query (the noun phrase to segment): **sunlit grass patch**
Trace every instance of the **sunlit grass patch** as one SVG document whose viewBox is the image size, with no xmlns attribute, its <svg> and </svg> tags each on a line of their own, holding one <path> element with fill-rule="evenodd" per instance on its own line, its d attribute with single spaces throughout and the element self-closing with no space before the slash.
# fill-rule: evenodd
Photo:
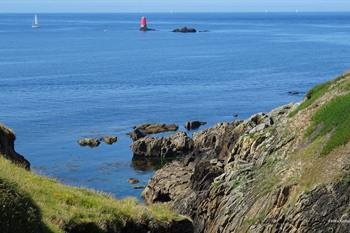
<svg viewBox="0 0 350 233">
<path fill-rule="evenodd" d="M 293 111 L 289 114 L 289 118 L 295 116 L 298 112 L 310 106 L 317 100 L 323 96 L 323 95 L 329 91 L 333 84 L 334 84 L 340 81 L 349 76 L 349 74 L 345 74 L 341 76 L 340 76 L 334 80 L 328 81 L 324 83 L 316 85 L 307 92 L 305 96 L 305 100 Z M 347 83 L 340 83 L 340 84 L 346 91 L 348 87 L 349 89 L 349 82 L 345 82 Z"/>
<path fill-rule="evenodd" d="M 103 232 L 107 224 L 112 224 L 114 228 L 121 228 L 129 221 L 145 223 L 152 221 L 154 223 L 166 223 L 181 218 L 177 215 L 167 206 L 161 204 L 147 207 L 138 203 L 135 198 L 129 198 L 118 200 L 107 194 L 90 190 L 64 185 L 53 179 L 37 175 L 16 166 L 0 156 L 0 179 L 14 185 L 16 192 L 24 195 L 32 201 L 34 206 L 37 206 L 40 213 L 41 222 L 45 225 L 46 230 L 41 232 L 55 232 L 53 233 L 63 232 L 68 228 L 80 224 L 91 223 Z"/>
<path fill-rule="evenodd" d="M 335 148 L 339 146 L 344 145 L 350 140 L 350 94 L 345 95 L 341 96 L 335 98 L 328 103 L 321 107 L 315 114 L 312 119 L 312 124 L 307 131 L 307 135 L 309 135 L 318 127 L 321 129 L 316 133 L 315 137 L 324 136 L 327 134 L 330 134 L 330 136 L 323 148 L 321 154 L 324 155 L 329 153 Z"/>
</svg>

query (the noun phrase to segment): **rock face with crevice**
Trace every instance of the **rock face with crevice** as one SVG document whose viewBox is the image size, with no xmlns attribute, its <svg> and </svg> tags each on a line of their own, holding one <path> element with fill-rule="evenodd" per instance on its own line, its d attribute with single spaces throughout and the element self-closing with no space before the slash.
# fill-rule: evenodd
<svg viewBox="0 0 350 233">
<path fill-rule="evenodd" d="M 193 135 L 193 145 L 191 150 L 183 152 L 182 159 L 173 162 L 158 170 L 148 184 L 142 194 L 146 203 L 169 203 L 177 212 L 192 217 L 196 233 L 270 232 L 349 232 L 350 225 L 345 223 L 350 220 L 350 210 L 349 177 L 345 175 L 350 173 L 348 167 L 350 160 L 346 154 L 350 155 L 350 145 L 343 148 L 343 153 L 328 155 L 340 164 L 337 168 L 334 164 L 332 169 L 337 169 L 329 183 L 320 176 L 313 177 L 312 171 L 319 174 L 319 166 L 327 164 L 327 159 L 318 156 L 317 144 L 305 139 L 304 133 L 315 109 L 319 107 L 316 102 L 314 109 L 302 112 L 296 117 L 290 118 L 289 114 L 296 109 L 297 105 L 291 104 L 280 107 L 268 113 L 258 113 L 243 121 L 236 121 L 218 124 L 213 127 Z M 310 154 L 307 160 L 304 155 Z"/>
<path fill-rule="evenodd" d="M 2 155 L 14 163 L 23 167 L 29 170 L 30 168 L 30 164 L 28 160 L 27 160 L 21 155 L 16 152 L 14 148 L 14 144 L 16 139 L 16 137 L 13 131 L 5 126 L 1 124 L 0 125 L 0 155 Z"/>
</svg>

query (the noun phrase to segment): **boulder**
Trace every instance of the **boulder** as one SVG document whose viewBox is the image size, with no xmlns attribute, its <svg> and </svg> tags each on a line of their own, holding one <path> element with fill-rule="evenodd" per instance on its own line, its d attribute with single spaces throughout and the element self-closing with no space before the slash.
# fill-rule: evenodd
<svg viewBox="0 0 350 233">
<path fill-rule="evenodd" d="M 302 94 L 302 92 L 298 91 L 288 91 L 288 95 L 294 96 L 298 96 Z"/>
<path fill-rule="evenodd" d="M 117 142 L 118 138 L 115 136 L 106 136 L 102 137 L 102 139 L 106 144 L 111 145 Z"/>
<path fill-rule="evenodd" d="M 148 124 L 137 125 L 139 126 L 134 126 L 134 131 L 137 130 L 138 130 L 147 135 L 154 134 L 155 134 L 172 131 L 176 131 L 178 130 L 178 126 L 175 124 L 164 124 L 150 123 L 146 123 Z"/>
<path fill-rule="evenodd" d="M 165 137 L 159 138 L 150 137 L 142 138 L 132 143 L 132 149 L 134 156 L 141 157 L 151 157 L 159 158 L 174 157 L 183 155 L 187 153 L 192 150 L 193 146 L 193 140 L 189 137 L 183 132 L 179 132 L 169 137 Z"/>
<path fill-rule="evenodd" d="M 129 178 L 128 181 L 130 184 L 138 184 L 140 181 L 138 179 L 134 178 Z"/>
<path fill-rule="evenodd" d="M 196 29 L 187 27 L 181 27 L 183 28 L 178 28 L 173 30 L 172 32 L 187 33 L 196 33 L 197 31 Z"/>
<path fill-rule="evenodd" d="M 148 136 L 139 129 L 136 129 L 131 132 L 127 133 L 127 135 L 129 135 L 132 140 L 135 141 L 139 139 Z"/>
<path fill-rule="evenodd" d="M 16 139 L 16 137 L 13 131 L 5 126 L 1 124 L 0 125 L 0 155 L 2 155 L 14 163 L 24 167 L 24 168 L 29 170 L 30 168 L 30 164 L 28 160 L 27 160 L 21 155 L 16 152 L 14 148 L 14 143 Z"/>
<path fill-rule="evenodd" d="M 78 139 L 78 144 L 83 147 L 89 146 L 90 148 L 94 148 L 99 146 L 100 144 L 100 140 L 96 138 L 84 138 L 79 140 Z"/>
<path fill-rule="evenodd" d="M 189 121 L 185 123 L 185 128 L 188 130 L 193 130 L 197 129 L 203 125 L 206 125 L 207 123 L 208 122 L 196 121 Z"/>
</svg>

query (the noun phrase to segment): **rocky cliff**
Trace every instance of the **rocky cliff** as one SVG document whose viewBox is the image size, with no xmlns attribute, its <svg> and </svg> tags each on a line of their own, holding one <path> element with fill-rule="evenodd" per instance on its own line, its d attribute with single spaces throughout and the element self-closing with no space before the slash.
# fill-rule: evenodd
<svg viewBox="0 0 350 233">
<path fill-rule="evenodd" d="M 350 232 L 350 226 L 350 100 L 350 76 L 345 74 L 335 80 L 315 87 L 309 91 L 301 104 L 291 104 L 280 107 L 268 113 L 256 114 L 246 120 L 218 124 L 213 127 L 193 135 L 191 149 L 182 155 L 182 159 L 171 163 L 156 172 L 142 194 L 147 204 L 161 202 L 170 204 L 177 212 L 193 218 L 195 233 L 264 232 Z"/>
<path fill-rule="evenodd" d="M 30 164 L 28 160 L 27 160 L 21 155 L 16 152 L 14 148 L 14 143 L 16 139 L 16 137 L 13 131 L 5 126 L 1 124 L 0 125 L 0 154 L 1 154 L 11 161 L 29 170 L 30 168 Z"/>
</svg>

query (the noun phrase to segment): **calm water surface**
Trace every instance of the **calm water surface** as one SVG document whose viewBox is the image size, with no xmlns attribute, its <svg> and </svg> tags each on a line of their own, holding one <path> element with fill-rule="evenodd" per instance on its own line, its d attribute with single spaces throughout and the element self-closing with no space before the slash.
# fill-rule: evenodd
<svg viewBox="0 0 350 233">
<path fill-rule="evenodd" d="M 288 91 L 305 91 L 316 83 L 329 79 L 348 69 L 350 65 L 350 15 L 345 13 L 329 14 L 147 14 L 150 25 L 156 32 L 140 33 L 138 29 L 139 14 L 40 14 L 39 18 L 42 28 L 34 31 L 31 27 L 32 15 L 0 14 L 0 121 L 13 128 L 17 134 L 17 150 L 30 160 L 35 171 L 57 178 L 65 183 L 93 188 L 113 193 L 116 197 L 133 196 L 139 197 L 141 190 L 134 190 L 126 179 L 136 176 L 144 185 L 152 175 L 154 171 L 142 171 L 131 165 L 130 139 L 124 135 L 133 125 L 146 122 L 173 122 L 183 125 L 186 120 L 204 120 L 210 126 L 219 121 L 230 121 L 237 112 L 242 119 L 257 111 L 268 111 L 279 105 L 301 100 L 302 96 L 289 96 Z M 82 148 L 77 145 L 76 139 L 87 136 L 100 136 L 106 134 L 119 135 L 119 142 L 112 146 L 102 145 L 96 149 Z M 169 31 L 180 26 L 190 26 L 211 32 L 192 34 L 174 34 Z"/>
</svg>

